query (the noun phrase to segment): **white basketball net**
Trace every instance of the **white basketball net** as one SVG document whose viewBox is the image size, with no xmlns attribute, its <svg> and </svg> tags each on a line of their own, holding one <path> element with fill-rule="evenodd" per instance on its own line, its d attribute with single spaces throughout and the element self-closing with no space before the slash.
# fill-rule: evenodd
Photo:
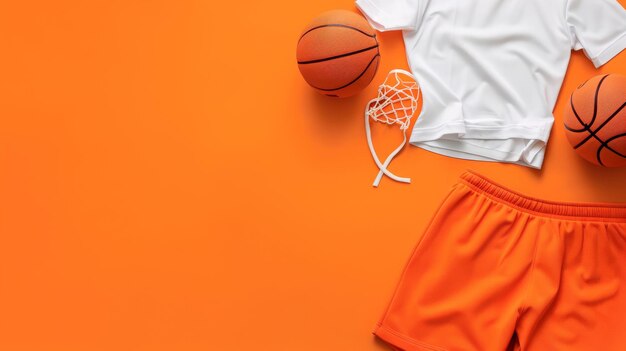
<svg viewBox="0 0 626 351">
<path fill-rule="evenodd" d="M 383 174 L 399 182 L 410 183 L 410 178 L 399 177 L 390 172 L 387 168 L 395 156 L 402 150 L 406 143 L 406 131 L 410 125 L 411 119 L 417 108 L 421 92 L 414 76 L 410 73 L 404 70 L 395 69 L 391 71 L 383 83 L 378 90 L 378 96 L 367 104 L 365 112 L 365 121 L 367 138 L 369 147 L 375 162 L 380 170 L 373 184 L 377 188 L 382 178 Z M 389 155 L 385 162 L 381 163 L 375 151 L 371 136 L 370 123 L 370 119 L 390 125 L 398 124 L 403 132 L 404 139 L 401 145 Z"/>
</svg>

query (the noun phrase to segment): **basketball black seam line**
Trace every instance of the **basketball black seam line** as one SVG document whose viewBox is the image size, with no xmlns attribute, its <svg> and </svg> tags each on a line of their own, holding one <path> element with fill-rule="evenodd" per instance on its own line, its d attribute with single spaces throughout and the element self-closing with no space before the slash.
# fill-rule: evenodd
<svg viewBox="0 0 626 351">
<path fill-rule="evenodd" d="M 587 80 L 580 85 L 579 85 L 577 89 L 582 89 L 580 88 L 584 87 L 584 85 L 591 79 L 589 79 Z"/>
<path fill-rule="evenodd" d="M 353 80 L 345 85 L 341 86 L 341 87 L 329 89 L 321 88 L 313 86 L 315 88 L 322 91 L 334 91 L 342 89 L 351 85 L 360 79 L 370 67 L 376 58 L 381 56 L 378 54 L 376 54 L 369 63 L 363 71 Z"/>
<path fill-rule="evenodd" d="M 573 103 L 573 92 L 570 98 L 570 104 L 573 112 L 575 116 L 579 122 L 583 127 L 583 129 L 576 130 L 570 127 L 566 124 L 564 124 L 565 128 L 572 132 L 578 133 L 586 131 L 588 127 L 583 121 L 578 114 L 576 109 Z"/>
<path fill-rule="evenodd" d="M 622 137 L 626 136 L 626 132 L 612 137 L 605 141 L 602 140 L 598 137 L 594 135 L 594 138 L 600 142 L 601 144 L 597 151 L 596 157 L 600 165 L 604 166 L 604 164 L 601 159 L 601 151 L 605 148 L 617 155 L 623 158 L 626 158 L 626 156 L 619 152 L 613 149 L 609 144 L 612 141 L 621 137 Z"/>
<path fill-rule="evenodd" d="M 595 138 L 601 144 L 597 151 L 596 158 L 600 165 L 605 166 L 601 158 L 601 153 L 605 148 L 617 155 L 626 159 L 626 155 L 623 154 L 612 148 L 609 144 L 612 141 L 618 138 L 626 136 L 626 133 L 611 137 L 606 141 L 600 139 L 596 134 L 609 123 L 620 111 L 626 107 L 626 103 L 625 103 L 615 111 L 594 131 L 589 130 L 594 123 L 597 117 L 597 113 L 599 90 L 603 82 L 610 74 L 606 74 L 600 81 L 596 89 L 594 105 L 594 115 L 590 124 L 588 125 L 584 123 L 578 114 L 573 103 L 573 92 L 570 99 L 570 103 L 573 111 L 580 124 L 584 126 L 584 128 L 579 130 L 574 129 L 565 124 L 565 128 L 570 131 L 576 133 L 580 133 L 585 131 L 589 131 L 590 135 L 575 147 L 576 150 L 592 138 Z M 579 88 L 585 85 L 585 81 Z"/>
<path fill-rule="evenodd" d="M 592 119 L 589 124 L 584 123 L 577 113 L 573 103 L 573 98 L 575 91 L 571 96 L 570 100 L 571 106 L 579 122 L 584 128 L 580 130 L 576 130 L 569 128 L 567 129 L 573 132 L 578 132 L 578 133 L 590 130 L 591 126 L 594 124 L 597 117 L 597 112 L 599 91 L 605 79 L 611 74 L 607 74 L 601 78 L 600 82 L 599 82 L 595 92 L 594 103 L 594 113 Z"/>
<path fill-rule="evenodd" d="M 334 91 L 342 89 L 349 86 L 357 81 L 365 74 L 376 58 L 381 56 L 378 54 L 376 54 L 369 63 L 366 67 L 355 79 L 348 83 L 340 87 L 336 88 L 329 89 L 321 88 L 314 86 L 312 87 L 314 88 L 323 91 Z"/>
<path fill-rule="evenodd" d="M 606 140 L 606 142 L 605 142 L 607 145 L 614 140 L 622 137 L 626 136 L 626 133 L 622 133 L 614 136 Z M 617 154 L 622 157 L 626 158 L 626 155 L 623 155 L 622 153 L 615 151 L 613 151 Z M 607 146 L 607 148 L 610 148 L 610 146 Z"/>
<path fill-rule="evenodd" d="M 565 124 L 564 127 L 569 131 L 575 133 L 579 133 L 585 131 L 584 129 L 580 130 L 578 130 L 572 129 L 572 128 Z"/>
<path fill-rule="evenodd" d="M 612 141 L 616 139 L 621 137 L 626 136 L 626 133 L 622 134 L 619 134 L 612 137 L 605 141 L 599 138 L 598 139 L 598 135 L 594 136 L 595 139 L 600 142 L 600 149 L 606 148 L 613 152 L 615 154 L 620 157 L 626 158 L 626 155 L 624 155 L 620 152 L 612 148 L 609 144 Z"/>
<path fill-rule="evenodd" d="M 316 63 L 323 62 L 340 58 L 351 56 L 377 48 L 378 48 L 378 44 L 376 44 L 376 45 L 362 49 L 342 54 L 325 58 L 313 60 L 305 61 L 298 61 L 298 64 L 311 64 Z"/>
<path fill-rule="evenodd" d="M 314 27 L 308 30 L 304 33 L 301 36 L 298 42 L 300 42 L 304 36 L 313 31 L 320 28 L 331 27 L 339 27 L 351 29 L 359 32 L 369 37 L 375 38 L 377 34 L 369 34 L 357 28 L 351 26 L 340 24 L 325 24 L 327 25 L 322 25 Z"/>
<path fill-rule="evenodd" d="M 377 54 L 380 58 L 380 50 L 379 43 L 375 35 L 374 38 L 376 45 Z"/>
<path fill-rule="evenodd" d="M 599 132 L 614 118 L 625 108 L 626 108 L 626 101 L 625 103 L 606 119 L 598 128 L 593 131 L 589 130 L 590 135 L 573 148 L 577 149 L 583 145 L 589 140 L 593 137 L 595 137 L 597 134 Z"/>
<path fill-rule="evenodd" d="M 601 166 L 605 166 L 601 158 L 601 151 L 604 149 L 602 148 L 604 147 L 600 146 L 597 151 L 596 154 L 596 158 L 598 162 Z"/>
<path fill-rule="evenodd" d="M 614 112 L 604 123 L 594 130 L 592 132 L 591 127 L 594 125 L 597 118 L 597 114 L 599 95 L 599 91 L 604 81 L 610 74 L 606 74 L 608 75 L 603 76 L 598 85 L 596 89 L 595 97 L 594 102 L 594 114 L 592 119 L 589 124 L 584 124 L 580 118 L 579 121 L 585 128 L 581 130 L 574 130 L 570 128 L 570 131 L 579 133 L 581 132 L 588 131 L 590 135 L 588 136 L 578 144 L 573 147 L 576 149 L 582 146 L 601 130 L 606 124 L 612 120 L 615 116 L 623 107 Z"/>
<path fill-rule="evenodd" d="M 601 78 L 595 93 L 594 106 L 594 113 L 592 119 L 589 124 L 588 128 L 590 129 L 594 124 L 597 117 L 598 108 L 599 94 L 600 89 L 604 81 L 609 75 L 608 74 Z"/>
</svg>

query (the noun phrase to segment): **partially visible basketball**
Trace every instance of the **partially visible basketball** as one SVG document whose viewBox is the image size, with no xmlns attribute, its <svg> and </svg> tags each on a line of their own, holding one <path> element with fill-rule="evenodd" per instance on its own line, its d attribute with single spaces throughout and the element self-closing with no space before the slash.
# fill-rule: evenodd
<svg viewBox="0 0 626 351">
<path fill-rule="evenodd" d="M 595 76 L 577 88 L 572 94 L 564 115 L 566 133 L 569 141 L 579 155 L 585 159 L 597 165 L 608 167 L 619 167 L 626 166 L 626 77 L 615 74 Z"/>
<path fill-rule="evenodd" d="M 365 18 L 353 12 L 342 10 L 334 10 L 324 13 L 316 18 L 304 29 L 297 46 L 297 60 L 300 71 L 307 83 L 324 95 L 335 97 L 348 97 L 356 94 L 365 88 L 372 80 L 377 70 L 380 58 L 379 49 L 375 31 L 369 24 Z"/>
</svg>

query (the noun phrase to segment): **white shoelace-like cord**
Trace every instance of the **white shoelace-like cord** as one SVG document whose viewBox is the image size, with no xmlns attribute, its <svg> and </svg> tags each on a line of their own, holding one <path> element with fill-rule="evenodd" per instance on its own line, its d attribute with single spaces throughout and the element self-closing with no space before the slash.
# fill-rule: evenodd
<svg viewBox="0 0 626 351">
<path fill-rule="evenodd" d="M 417 82 L 408 84 L 400 79 L 398 75 L 405 75 L 415 81 L 414 75 L 404 70 L 397 69 L 391 71 L 385 81 L 379 88 L 379 96 L 368 103 L 365 112 L 365 125 L 368 144 L 370 151 L 375 162 L 379 169 L 379 172 L 373 184 L 374 187 L 378 187 L 383 176 L 386 175 L 393 180 L 404 183 L 410 183 L 412 179 L 397 176 L 387 169 L 391 162 L 404 147 L 406 144 L 407 138 L 406 131 L 409 127 L 411 118 L 415 112 L 421 93 Z M 400 146 L 393 151 L 382 164 L 375 150 L 371 135 L 370 118 L 388 124 L 400 124 L 400 127 L 403 132 L 403 141 Z M 397 80 L 394 86 L 386 85 L 391 76 Z M 401 102 L 410 100 L 410 106 L 406 106 Z M 394 104 L 402 104 L 402 108 L 396 109 Z M 387 96 L 389 91 L 393 92 L 393 96 Z M 384 111 L 385 108 L 391 108 L 391 111 Z M 406 86 L 399 88 L 397 87 L 402 85 Z"/>
</svg>

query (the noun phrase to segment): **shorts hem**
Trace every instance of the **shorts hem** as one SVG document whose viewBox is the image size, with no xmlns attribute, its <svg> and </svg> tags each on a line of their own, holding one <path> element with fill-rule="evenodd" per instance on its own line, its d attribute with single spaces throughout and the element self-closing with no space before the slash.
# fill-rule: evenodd
<svg viewBox="0 0 626 351">
<path fill-rule="evenodd" d="M 388 343 L 405 351 L 448 351 L 447 349 L 422 342 L 409 337 L 390 328 L 379 324 L 372 333 L 384 341 Z"/>
</svg>

